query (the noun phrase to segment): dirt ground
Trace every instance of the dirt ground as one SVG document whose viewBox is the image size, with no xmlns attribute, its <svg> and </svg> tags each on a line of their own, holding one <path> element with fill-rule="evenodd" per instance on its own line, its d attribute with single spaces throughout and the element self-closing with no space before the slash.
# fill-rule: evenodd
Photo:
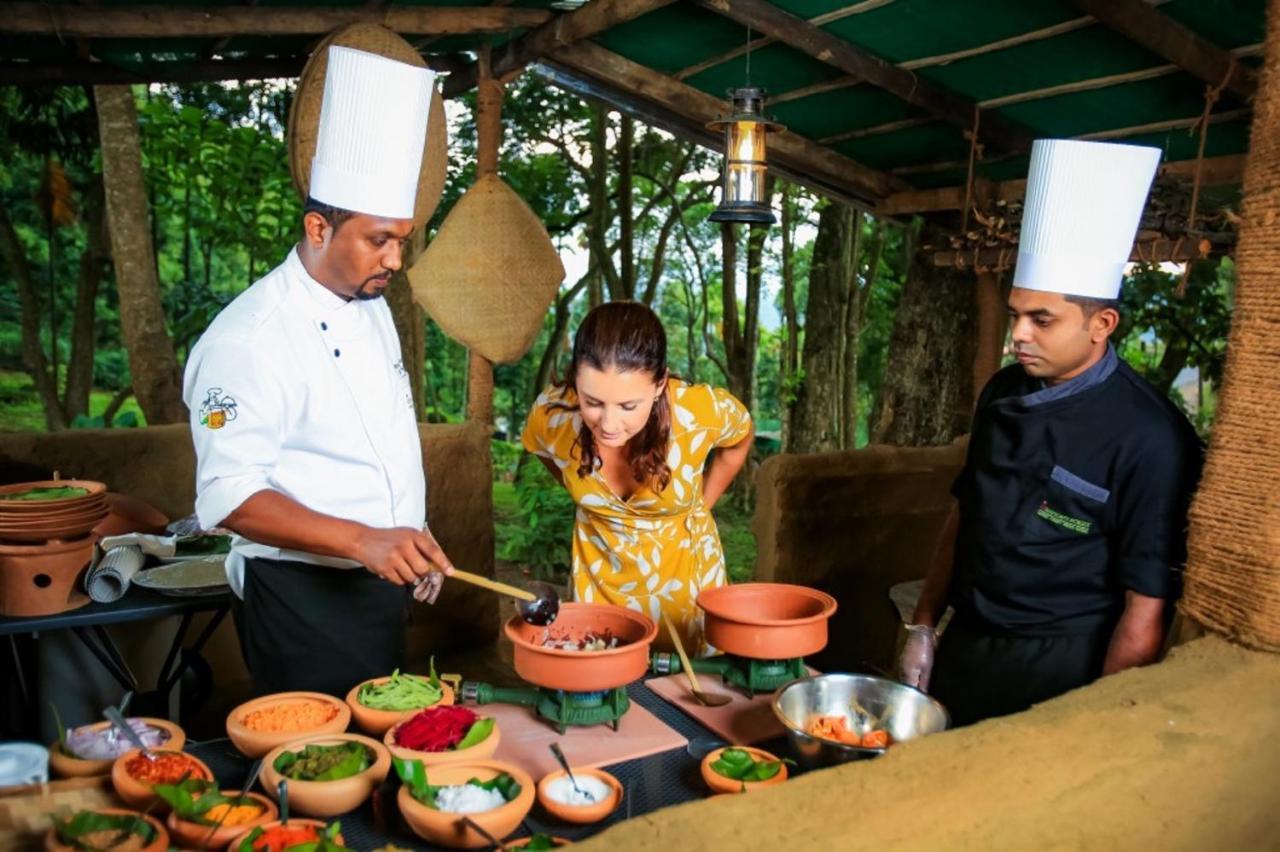
<svg viewBox="0 0 1280 852">
<path fill-rule="evenodd" d="M 583 850 L 680 848 L 684 850 L 881 849 L 961 850 L 1140 849 L 1280 849 L 1280 711 L 1280 655 L 1249 652 L 1212 636 L 1181 646 L 1163 664 L 1114 676 L 1023 713 L 895 747 L 885 758 L 813 773 L 745 796 L 720 796 L 627 821 L 580 845 Z"/>
</svg>

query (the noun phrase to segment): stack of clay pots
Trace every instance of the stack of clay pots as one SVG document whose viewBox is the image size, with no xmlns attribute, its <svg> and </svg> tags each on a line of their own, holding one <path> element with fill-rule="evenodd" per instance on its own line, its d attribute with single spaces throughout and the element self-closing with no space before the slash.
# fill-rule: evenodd
<svg viewBox="0 0 1280 852">
<path fill-rule="evenodd" d="M 88 598 L 80 590 L 80 578 L 91 559 L 95 542 L 94 527 L 107 516 L 106 485 L 81 479 L 21 483 L 0 487 L 0 615 L 24 617 L 54 614 L 88 603 Z M 15 499 L 36 489 L 78 489 L 84 493 L 51 499 Z"/>
</svg>

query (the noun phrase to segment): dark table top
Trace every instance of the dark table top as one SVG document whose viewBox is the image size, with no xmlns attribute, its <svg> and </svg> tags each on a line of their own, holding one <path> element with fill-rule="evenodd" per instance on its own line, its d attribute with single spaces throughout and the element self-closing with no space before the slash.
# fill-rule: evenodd
<svg viewBox="0 0 1280 852">
<path fill-rule="evenodd" d="M 693 757 L 685 746 L 655 755 L 626 761 L 604 767 L 624 785 L 623 803 L 605 820 L 591 826 L 576 826 L 554 820 L 537 803 L 510 840 L 540 832 L 573 840 L 581 840 L 625 819 L 706 796 L 708 791 L 700 775 L 700 760 Z M 372 850 L 387 844 L 418 850 L 438 850 L 416 837 L 400 820 L 393 804 L 389 809 L 395 820 L 380 832 L 375 827 L 374 805 L 370 801 L 355 812 L 338 817 L 346 843 L 351 849 Z M 662 721 L 689 739 L 692 745 L 716 746 L 723 745 L 712 732 L 655 694 L 639 681 L 627 687 L 630 698 L 652 712 Z M 228 739 L 189 744 L 188 750 L 207 763 L 224 788 L 239 789 L 252 763 L 236 751 Z M 758 746 L 781 756 L 787 752 L 782 738 Z M 607 726 L 601 726 L 601 736 L 609 735 Z"/>
<path fill-rule="evenodd" d="M 38 632 L 69 628 L 124 623 L 195 612 L 213 611 L 229 606 L 232 592 L 228 589 L 219 593 L 195 596 L 168 596 L 134 585 L 126 593 L 120 600 L 110 603 L 91 603 L 79 608 L 47 616 L 25 617 L 0 616 L 0 636 Z"/>
</svg>

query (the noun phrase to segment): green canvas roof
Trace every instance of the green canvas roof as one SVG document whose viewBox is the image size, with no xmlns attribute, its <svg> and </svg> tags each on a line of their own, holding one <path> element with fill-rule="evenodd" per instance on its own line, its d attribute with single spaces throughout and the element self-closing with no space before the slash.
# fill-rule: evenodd
<svg viewBox="0 0 1280 852">
<path fill-rule="evenodd" d="M 982 122 L 1002 120 L 1033 136 L 1106 138 L 1161 146 L 1170 162 L 1194 158 L 1199 140 L 1191 131 L 1203 111 L 1207 82 L 1081 11 L 1082 3 L 1051 0 L 774 0 L 771 5 L 887 62 L 981 110 Z M 629 108 L 653 107 L 648 117 L 697 133 L 700 123 L 687 104 L 723 99 L 727 89 L 749 82 L 768 91 L 768 111 L 806 142 L 881 174 L 893 190 L 953 186 L 965 182 L 969 147 L 964 128 L 794 47 L 751 31 L 731 13 L 736 0 L 678 0 L 591 35 L 586 46 L 628 68 L 636 65 L 662 83 L 664 93 L 647 95 L 607 74 L 564 59 L 565 48 L 541 57 L 556 80 Z M 5 3 L 0 3 L 0 71 L 7 82 L 75 78 L 88 53 L 97 68 L 123 69 L 145 79 L 182 78 L 181 68 L 200 63 L 253 70 L 298 68 L 319 35 L 238 35 L 228 38 L 69 38 L 58 33 L 15 32 L 6 25 Z M 1246 66 L 1257 66 L 1264 34 L 1265 0 L 1159 0 L 1148 5 Z M 1205 148 L 1209 157 L 1243 153 L 1248 148 L 1249 103 L 1227 91 L 1217 101 Z M 462 67 L 480 44 L 518 43 L 526 27 L 502 32 L 408 37 L 438 67 Z M 1025 174 L 1026 149 L 1009 151 L 987 143 L 977 173 L 1000 180 Z M 264 0 L 252 8 L 270 11 L 368 8 L 333 0 L 296 4 L 282 0 Z M 518 0 L 504 7 L 571 15 L 551 0 Z M 480 6 L 479 0 L 409 1 L 392 9 Z M 69 4 L 49 3 L 40 6 L 77 14 Z M 104 0 L 98 9 L 135 5 Z M 868 198 L 864 184 L 847 194 Z M 191 8 L 170 2 L 154 9 Z M 51 76 L 35 71 L 60 68 Z"/>
</svg>

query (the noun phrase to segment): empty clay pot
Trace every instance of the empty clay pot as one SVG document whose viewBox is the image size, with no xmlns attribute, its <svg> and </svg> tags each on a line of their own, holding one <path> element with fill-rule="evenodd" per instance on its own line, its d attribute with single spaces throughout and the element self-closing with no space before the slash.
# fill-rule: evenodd
<svg viewBox="0 0 1280 852">
<path fill-rule="evenodd" d="M 101 537 L 120 535 L 128 533 L 164 534 L 169 520 L 161 511 L 143 501 L 122 494 L 108 493 L 105 496 L 109 514 L 94 527 L 94 533 Z"/>
<path fill-rule="evenodd" d="M 0 545 L 0 615 L 15 617 L 29 617 L 55 614 L 89 603 L 89 598 L 80 589 L 80 577 L 92 558 L 94 537 L 87 536 L 73 541 L 22 545 Z"/>
<path fill-rule="evenodd" d="M 576 602 L 562 604 L 556 621 L 549 628 L 527 624 L 518 614 L 506 623 L 505 632 L 514 644 L 513 664 L 520 677 L 533 684 L 549 688 L 580 692 L 604 690 L 622 686 L 642 677 L 648 669 L 649 647 L 657 633 L 657 627 L 650 618 L 633 610 L 609 605 Z M 570 651 L 542 646 L 546 638 L 580 641 L 587 633 L 602 634 L 607 632 L 619 639 L 619 647 L 597 651 Z"/>
<path fill-rule="evenodd" d="M 704 627 L 707 642 L 723 652 L 753 659 L 782 660 L 807 656 L 822 650 L 827 643 L 829 619 L 837 609 L 836 599 L 824 593 L 804 586 L 773 583 L 744 583 L 704 590 L 695 602 L 705 612 Z"/>
</svg>

